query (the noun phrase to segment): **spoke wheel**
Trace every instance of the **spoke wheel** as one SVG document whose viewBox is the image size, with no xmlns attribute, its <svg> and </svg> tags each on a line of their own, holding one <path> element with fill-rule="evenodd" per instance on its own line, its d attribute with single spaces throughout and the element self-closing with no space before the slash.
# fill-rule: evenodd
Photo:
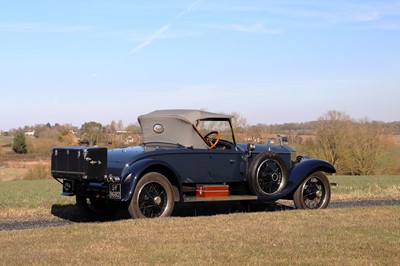
<svg viewBox="0 0 400 266">
<path fill-rule="evenodd" d="M 263 191 L 267 194 L 271 194 L 279 190 L 282 184 L 282 171 L 281 166 L 274 160 L 268 159 L 266 160 L 260 164 L 257 170 L 257 178 L 258 184 L 262 191 Z"/>
<path fill-rule="evenodd" d="M 128 208 L 130 215 L 134 218 L 150 218 L 165 217 L 170 216 L 173 210 L 174 204 L 173 192 L 172 187 L 169 181 L 164 176 L 160 174 L 155 172 L 151 172 L 143 176 L 139 181 L 135 189 L 132 199 Z"/>
<path fill-rule="evenodd" d="M 270 152 L 265 152 L 267 153 L 262 153 L 256 156 L 249 169 L 249 185 L 252 191 L 255 195 L 264 196 L 270 196 L 275 194 L 279 192 L 286 186 L 287 180 L 287 171 L 283 161 L 277 154 Z"/>
<path fill-rule="evenodd" d="M 316 172 L 318 173 L 314 173 L 305 179 L 297 189 L 294 195 L 294 201 L 296 208 L 301 209 L 322 209 L 327 207 L 330 201 L 331 193 L 330 185 L 328 180 L 325 174 L 321 172 Z"/>
</svg>

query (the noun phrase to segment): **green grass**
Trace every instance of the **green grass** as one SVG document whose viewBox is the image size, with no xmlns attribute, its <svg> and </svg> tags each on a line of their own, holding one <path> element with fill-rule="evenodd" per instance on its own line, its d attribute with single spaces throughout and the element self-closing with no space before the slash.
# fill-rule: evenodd
<svg viewBox="0 0 400 266">
<path fill-rule="evenodd" d="M 170 218 L 149 220 L 123 220 L 112 222 L 74 224 L 60 227 L 10 231 L 0 231 L 0 247 L 3 265 L 27 264 L 110 265 L 120 264 L 125 265 L 210 265 L 286 265 L 290 264 L 303 265 L 397 265 L 400 260 L 398 241 L 400 237 L 400 207 L 383 207 L 348 209 L 331 209 L 316 211 L 295 211 L 248 213 L 241 213 L 203 217 Z"/>
<path fill-rule="evenodd" d="M 99 223 L 77 223 L 56 227 L 6 231 L 0 231 L 0 243 L 1 265 L 47 264 L 90 265 L 99 264 L 108 265 L 113 264 L 134 265 L 138 264 L 151 265 L 169 264 L 174 265 L 269 265 L 397 265 L 400 260 L 400 249 L 398 244 L 400 237 L 400 206 L 378 207 L 305 211 L 301 210 L 226 214 L 222 215 L 191 217 L 176 217 L 148 220 L 121 219 L 116 221 Z M 55 205 L 60 209 L 73 209 L 74 198 L 60 196 L 61 185 L 54 180 L 34 180 L 32 181 L 12 181 L 0 182 L 0 222 L 9 222 L 16 219 L 22 221 L 35 221 L 52 218 L 51 210 Z M 362 198 L 372 193 L 389 194 L 396 187 L 399 194 L 400 176 L 373 177 L 333 176 L 330 182 L 338 182 L 339 186 L 333 188 L 333 197 Z"/>
<path fill-rule="evenodd" d="M 68 204 L 73 203 L 73 198 L 61 196 L 61 184 L 60 184 L 54 180 L 34 180 L 32 181 L 12 181 L 0 182 L 0 210 L 10 208 L 19 208 L 36 209 L 34 208 L 49 209 L 54 204 Z"/>
<path fill-rule="evenodd" d="M 377 198 L 400 198 L 400 176 L 330 176 L 329 179 L 330 182 L 336 182 L 338 186 L 332 188 L 332 199 L 350 199 Z"/>
<path fill-rule="evenodd" d="M 0 136 L 0 146 L 12 144 L 13 142 L 13 137 L 9 136 Z"/>
</svg>

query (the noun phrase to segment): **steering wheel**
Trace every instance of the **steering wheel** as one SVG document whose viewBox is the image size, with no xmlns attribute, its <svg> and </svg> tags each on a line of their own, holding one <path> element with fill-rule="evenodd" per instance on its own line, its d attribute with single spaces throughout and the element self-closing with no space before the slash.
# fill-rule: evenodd
<svg viewBox="0 0 400 266">
<path fill-rule="evenodd" d="M 204 136 L 204 138 L 208 145 L 210 149 L 212 149 L 216 146 L 219 141 L 221 136 L 220 137 L 220 132 L 216 131 L 212 131 L 208 133 Z M 211 134 L 212 135 L 215 134 L 216 136 L 216 138 L 210 138 Z M 214 139 L 214 143 L 213 141 Z"/>
</svg>

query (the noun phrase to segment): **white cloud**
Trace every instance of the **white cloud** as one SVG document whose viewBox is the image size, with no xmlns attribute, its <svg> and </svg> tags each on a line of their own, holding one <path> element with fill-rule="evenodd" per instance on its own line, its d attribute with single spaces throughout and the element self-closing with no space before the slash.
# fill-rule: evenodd
<svg viewBox="0 0 400 266">
<path fill-rule="evenodd" d="M 374 21 L 380 19 L 381 17 L 378 12 L 374 11 L 371 11 L 371 12 L 355 15 L 355 19 L 358 21 Z"/>
</svg>

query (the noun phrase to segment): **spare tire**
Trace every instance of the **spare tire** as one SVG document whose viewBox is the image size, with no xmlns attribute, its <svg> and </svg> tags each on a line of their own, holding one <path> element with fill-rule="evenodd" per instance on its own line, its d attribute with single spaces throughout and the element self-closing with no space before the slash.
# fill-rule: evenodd
<svg viewBox="0 0 400 266">
<path fill-rule="evenodd" d="M 250 189 L 254 195 L 261 196 L 271 196 L 278 193 L 286 186 L 287 182 L 287 169 L 282 158 L 275 153 L 270 151 L 258 154 L 251 163 L 249 168 L 248 175 L 248 180 Z"/>
</svg>

